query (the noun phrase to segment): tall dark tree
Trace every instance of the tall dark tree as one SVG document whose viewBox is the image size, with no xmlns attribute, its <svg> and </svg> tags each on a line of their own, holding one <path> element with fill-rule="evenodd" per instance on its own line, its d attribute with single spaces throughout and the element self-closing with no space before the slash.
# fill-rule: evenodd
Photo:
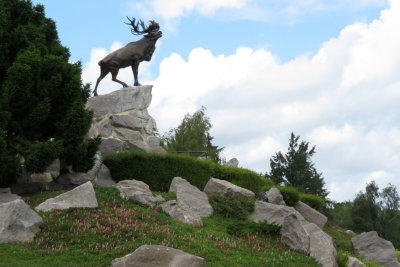
<svg viewBox="0 0 400 267">
<path fill-rule="evenodd" d="M 267 177 L 269 177 L 277 184 L 283 184 L 297 188 L 301 192 L 314 194 L 325 198 L 328 193 L 324 186 L 325 184 L 321 173 L 317 172 L 310 158 L 315 154 L 315 146 L 309 149 L 309 143 L 304 141 L 299 143 L 300 136 L 295 136 L 293 132 L 291 135 L 288 151 L 284 156 L 281 152 L 277 152 L 270 160 L 270 166 L 271 170 Z"/>
<path fill-rule="evenodd" d="M 361 232 L 376 230 L 380 236 L 392 242 L 395 247 L 400 248 L 400 198 L 395 187 L 390 184 L 380 192 L 377 183 L 373 181 L 366 185 L 365 192 L 360 192 L 354 200 L 352 210 L 351 210 L 353 221 L 353 230 Z"/>
<path fill-rule="evenodd" d="M 203 107 L 192 115 L 186 114 L 181 124 L 176 128 L 171 130 L 163 135 L 162 141 L 164 146 L 168 152 L 180 152 L 201 151 L 205 151 L 210 159 L 218 163 L 220 162 L 220 156 L 219 154 L 223 148 L 218 148 L 218 146 L 214 146 L 212 143 L 213 138 L 209 132 L 212 126 L 210 119 L 205 113 L 206 108 Z"/>
<path fill-rule="evenodd" d="M 377 219 L 379 214 L 380 208 L 378 204 L 379 189 L 376 183 L 373 181 L 367 185 L 365 191 L 366 192 L 359 192 L 353 202 L 352 214 L 353 220 L 353 229 L 360 232 L 375 230 L 377 229 Z"/>
<path fill-rule="evenodd" d="M 85 142 L 85 136 L 91 124 L 92 112 L 85 109 L 85 104 L 90 94 L 89 85 L 83 85 L 81 79 L 81 63 L 69 63 L 69 50 L 60 44 L 54 21 L 45 17 L 44 9 L 42 5 L 33 6 L 30 0 L 0 0 L 0 133 L 0 186 L 12 183 L 19 165 L 16 159 L 17 155 L 23 156 L 28 171 L 37 172 L 43 171 L 53 160 L 59 157 L 78 171 L 88 170 L 94 164 L 94 155 L 100 143 L 99 137 Z"/>
</svg>

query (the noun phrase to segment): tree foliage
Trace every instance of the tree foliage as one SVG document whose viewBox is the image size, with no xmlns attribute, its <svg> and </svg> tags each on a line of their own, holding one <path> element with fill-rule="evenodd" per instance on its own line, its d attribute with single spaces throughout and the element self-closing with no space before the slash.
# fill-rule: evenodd
<svg viewBox="0 0 400 267">
<path fill-rule="evenodd" d="M 11 184 L 18 170 L 17 155 L 21 155 L 26 159 L 28 171 L 43 171 L 55 158 L 59 157 L 68 164 L 72 164 L 75 170 L 84 171 L 91 167 L 94 161 L 94 155 L 100 143 L 99 137 L 86 142 L 84 138 L 90 126 L 93 114 L 84 108 L 90 92 L 89 85 L 83 85 L 81 79 L 81 63 L 69 63 L 69 50 L 60 44 L 54 21 L 45 17 L 44 9 L 42 5 L 33 6 L 30 0 L 0 0 L 0 132 L 0 185 Z"/>
<path fill-rule="evenodd" d="M 326 197 L 328 193 L 324 186 L 325 184 L 321 173 L 318 173 L 313 164 L 311 158 L 315 153 L 315 146 L 309 149 L 309 143 L 304 141 L 299 143 L 300 136 L 296 136 L 292 132 L 289 144 L 288 152 L 284 155 L 280 152 L 277 152 L 270 160 L 270 166 L 271 170 L 267 177 L 269 177 L 277 184 L 283 184 L 297 188 L 300 192 L 309 193 L 320 196 L 324 198 Z"/>
<path fill-rule="evenodd" d="M 180 152 L 203 151 L 207 152 L 208 157 L 217 163 L 221 162 L 219 153 L 224 149 L 213 145 L 212 142 L 213 138 L 210 134 L 210 130 L 212 126 L 210 119 L 205 113 L 206 108 L 203 107 L 192 115 L 186 114 L 181 124 L 176 128 L 172 129 L 167 133 L 164 134 L 162 138 L 162 143 L 165 149 L 169 152 Z"/>
<path fill-rule="evenodd" d="M 366 185 L 365 192 L 359 192 L 354 200 L 351 212 L 353 221 L 352 227 L 355 231 L 362 232 L 375 230 L 382 237 L 392 242 L 395 247 L 400 248 L 400 212 L 399 208 L 400 204 L 400 198 L 398 193 L 396 187 L 390 184 L 380 192 L 377 183 L 373 181 Z"/>
</svg>

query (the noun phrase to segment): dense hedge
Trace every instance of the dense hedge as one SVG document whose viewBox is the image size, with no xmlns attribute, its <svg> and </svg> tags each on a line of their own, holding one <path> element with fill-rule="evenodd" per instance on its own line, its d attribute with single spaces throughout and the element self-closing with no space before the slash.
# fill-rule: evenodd
<svg viewBox="0 0 400 267">
<path fill-rule="evenodd" d="M 301 193 L 300 196 L 299 200 L 305 203 L 311 207 L 321 212 L 325 206 L 325 202 L 324 201 L 321 197 L 311 194 L 305 194 Z"/>
<path fill-rule="evenodd" d="M 201 190 L 203 190 L 210 177 L 226 180 L 232 183 L 250 190 L 257 194 L 262 187 L 272 183 L 272 182 L 249 170 L 223 166 L 219 165 L 207 160 L 201 160 L 186 155 L 170 154 L 148 153 L 135 150 L 127 151 L 109 154 L 104 156 L 103 161 L 110 170 L 112 176 L 115 181 L 130 179 L 140 180 L 148 184 L 152 190 L 164 191 L 168 191 L 171 182 L 174 177 L 181 177 L 197 187 Z"/>
</svg>

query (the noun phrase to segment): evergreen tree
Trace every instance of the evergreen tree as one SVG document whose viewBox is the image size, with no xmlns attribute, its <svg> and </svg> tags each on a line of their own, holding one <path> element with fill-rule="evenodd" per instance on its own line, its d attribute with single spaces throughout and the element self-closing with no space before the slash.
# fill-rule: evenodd
<svg viewBox="0 0 400 267">
<path fill-rule="evenodd" d="M 44 9 L 42 5 L 33 6 L 30 0 L 0 0 L 0 132 L 0 186 L 12 183 L 18 170 L 17 154 L 23 156 L 28 171 L 41 172 L 55 159 L 59 157 L 68 164 L 71 164 L 76 171 L 85 171 L 91 168 L 94 162 L 94 156 L 100 143 L 100 137 L 85 141 L 85 136 L 91 124 L 92 112 L 85 109 L 85 104 L 90 94 L 89 85 L 83 85 L 81 79 L 81 63 L 69 63 L 69 50 L 60 44 L 54 21 L 45 17 Z"/>
<path fill-rule="evenodd" d="M 209 117 L 206 116 L 205 111 L 205 107 L 203 107 L 192 115 L 186 114 L 181 124 L 176 128 L 171 130 L 163 135 L 162 141 L 164 148 L 169 152 L 179 152 L 202 151 L 207 152 L 208 157 L 218 164 L 220 161 L 219 153 L 224 149 L 213 145 L 211 141 L 213 140 L 209 132 L 212 126 Z"/>
<path fill-rule="evenodd" d="M 295 136 L 293 132 L 291 135 L 288 151 L 284 156 L 281 152 L 277 152 L 270 160 L 270 164 L 271 172 L 265 177 L 269 177 L 277 184 L 283 184 L 297 188 L 301 192 L 314 194 L 325 198 L 328 193 L 324 186 L 325 184 L 323 180 L 322 173 L 318 173 L 311 161 L 311 157 L 315 154 L 315 146 L 309 149 L 309 143 L 304 141 L 299 143 L 300 136 Z"/>
</svg>

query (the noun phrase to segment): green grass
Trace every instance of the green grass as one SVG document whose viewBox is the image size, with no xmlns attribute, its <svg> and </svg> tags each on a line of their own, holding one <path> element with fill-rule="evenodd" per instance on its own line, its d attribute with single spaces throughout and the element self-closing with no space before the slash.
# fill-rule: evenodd
<svg viewBox="0 0 400 267">
<path fill-rule="evenodd" d="M 32 242 L 24 244 L 0 244 L 0 266 L 86 266 L 109 266 L 113 259 L 131 253 L 137 248 L 144 244 L 163 245 L 179 249 L 204 258 L 209 266 L 319 266 L 311 257 L 290 250 L 280 241 L 279 236 L 266 234 L 262 231 L 250 233 L 232 234 L 227 233 L 229 226 L 239 221 L 219 217 L 215 215 L 203 219 L 204 227 L 195 228 L 176 221 L 159 211 L 159 207 L 147 208 L 126 201 L 119 197 L 119 193 L 116 189 L 95 187 L 96 194 L 99 204 L 99 208 L 95 209 L 72 208 L 67 210 L 50 212 L 38 212 L 44 221 L 40 231 Z M 26 202 L 33 208 L 46 198 L 55 196 L 61 192 L 47 192 L 24 198 Z M 165 198 L 174 199 L 174 195 L 162 193 Z M 244 227 L 259 227 L 243 223 Z"/>
</svg>

